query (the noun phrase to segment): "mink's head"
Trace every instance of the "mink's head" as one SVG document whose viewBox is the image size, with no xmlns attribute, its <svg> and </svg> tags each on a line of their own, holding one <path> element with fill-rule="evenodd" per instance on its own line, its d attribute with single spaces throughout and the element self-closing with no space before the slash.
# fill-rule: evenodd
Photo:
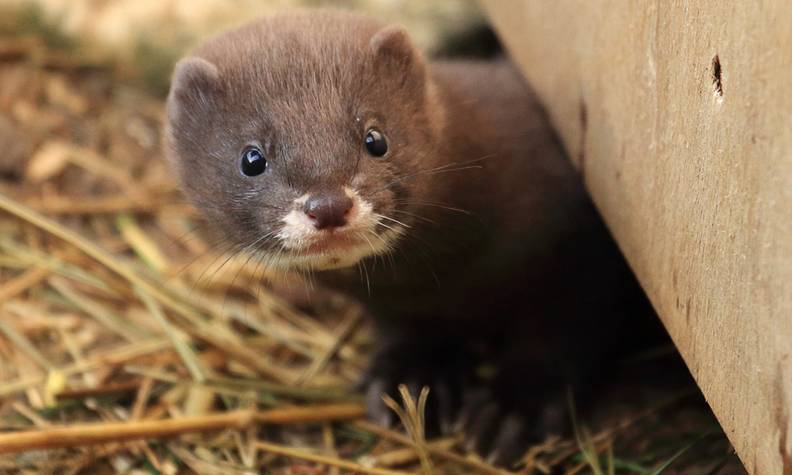
<svg viewBox="0 0 792 475">
<path fill-rule="evenodd" d="M 280 268 L 325 269 L 354 265 L 363 258 L 389 251 L 411 225 L 410 202 L 422 196 L 427 181 L 419 174 L 436 147 L 440 119 L 424 60 L 401 28 L 383 27 L 366 17 L 340 12 L 303 12 L 274 16 L 212 38 L 176 65 L 167 105 L 167 154 L 186 194 L 224 236 L 236 245 L 235 250 L 263 254 L 265 262 Z"/>
</svg>

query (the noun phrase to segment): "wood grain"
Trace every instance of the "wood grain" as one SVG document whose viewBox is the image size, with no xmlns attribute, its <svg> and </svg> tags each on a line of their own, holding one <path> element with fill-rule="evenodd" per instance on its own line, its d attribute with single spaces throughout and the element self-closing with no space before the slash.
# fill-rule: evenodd
<svg viewBox="0 0 792 475">
<path fill-rule="evenodd" d="M 711 0 L 575 1 L 487 0 L 482 1 L 507 46 L 547 106 L 552 119 L 594 199 L 747 469 L 753 474 L 792 474 L 792 224 L 792 8 L 788 1 L 730 2 Z"/>
</svg>

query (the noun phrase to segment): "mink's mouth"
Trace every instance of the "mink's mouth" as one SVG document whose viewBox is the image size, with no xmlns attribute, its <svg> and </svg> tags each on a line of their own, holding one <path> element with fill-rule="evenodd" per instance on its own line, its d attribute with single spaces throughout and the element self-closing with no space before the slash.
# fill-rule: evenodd
<svg viewBox="0 0 792 475">
<path fill-rule="evenodd" d="M 287 269 L 314 270 L 328 270 L 354 266 L 367 257 L 378 255 L 389 252 L 404 230 L 395 227 L 380 234 L 350 231 L 346 232 L 336 232 L 330 235 L 317 239 L 298 248 L 293 248 L 282 251 L 282 255 L 277 261 L 280 267 Z"/>
<path fill-rule="evenodd" d="M 335 231 L 312 239 L 306 244 L 301 247 L 291 250 L 293 254 L 302 255 L 319 255 L 334 252 L 342 252 L 360 246 L 365 245 L 366 241 L 362 239 L 359 233 L 348 231 Z"/>
</svg>

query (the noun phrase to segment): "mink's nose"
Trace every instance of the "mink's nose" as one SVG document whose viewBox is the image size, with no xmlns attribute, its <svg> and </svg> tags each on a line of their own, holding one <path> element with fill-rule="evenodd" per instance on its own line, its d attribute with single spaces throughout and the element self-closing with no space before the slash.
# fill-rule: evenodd
<svg viewBox="0 0 792 475">
<path fill-rule="evenodd" d="M 316 229 L 330 229 L 343 226 L 347 223 L 347 216 L 354 203 L 346 194 L 340 190 L 335 192 L 331 192 L 327 191 L 314 194 L 309 198 L 305 204 L 304 209 L 305 214 L 314 222 Z"/>
</svg>

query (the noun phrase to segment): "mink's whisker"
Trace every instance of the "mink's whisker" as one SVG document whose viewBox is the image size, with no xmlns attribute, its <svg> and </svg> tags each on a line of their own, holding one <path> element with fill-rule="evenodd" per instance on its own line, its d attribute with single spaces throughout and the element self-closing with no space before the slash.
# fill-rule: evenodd
<svg viewBox="0 0 792 475">
<path fill-rule="evenodd" d="M 412 227 L 404 223 L 403 222 L 389 216 L 377 213 L 374 213 L 374 216 L 378 218 L 385 219 L 393 222 L 405 228 L 409 228 Z M 388 228 L 391 229 L 393 228 Z"/>
</svg>

